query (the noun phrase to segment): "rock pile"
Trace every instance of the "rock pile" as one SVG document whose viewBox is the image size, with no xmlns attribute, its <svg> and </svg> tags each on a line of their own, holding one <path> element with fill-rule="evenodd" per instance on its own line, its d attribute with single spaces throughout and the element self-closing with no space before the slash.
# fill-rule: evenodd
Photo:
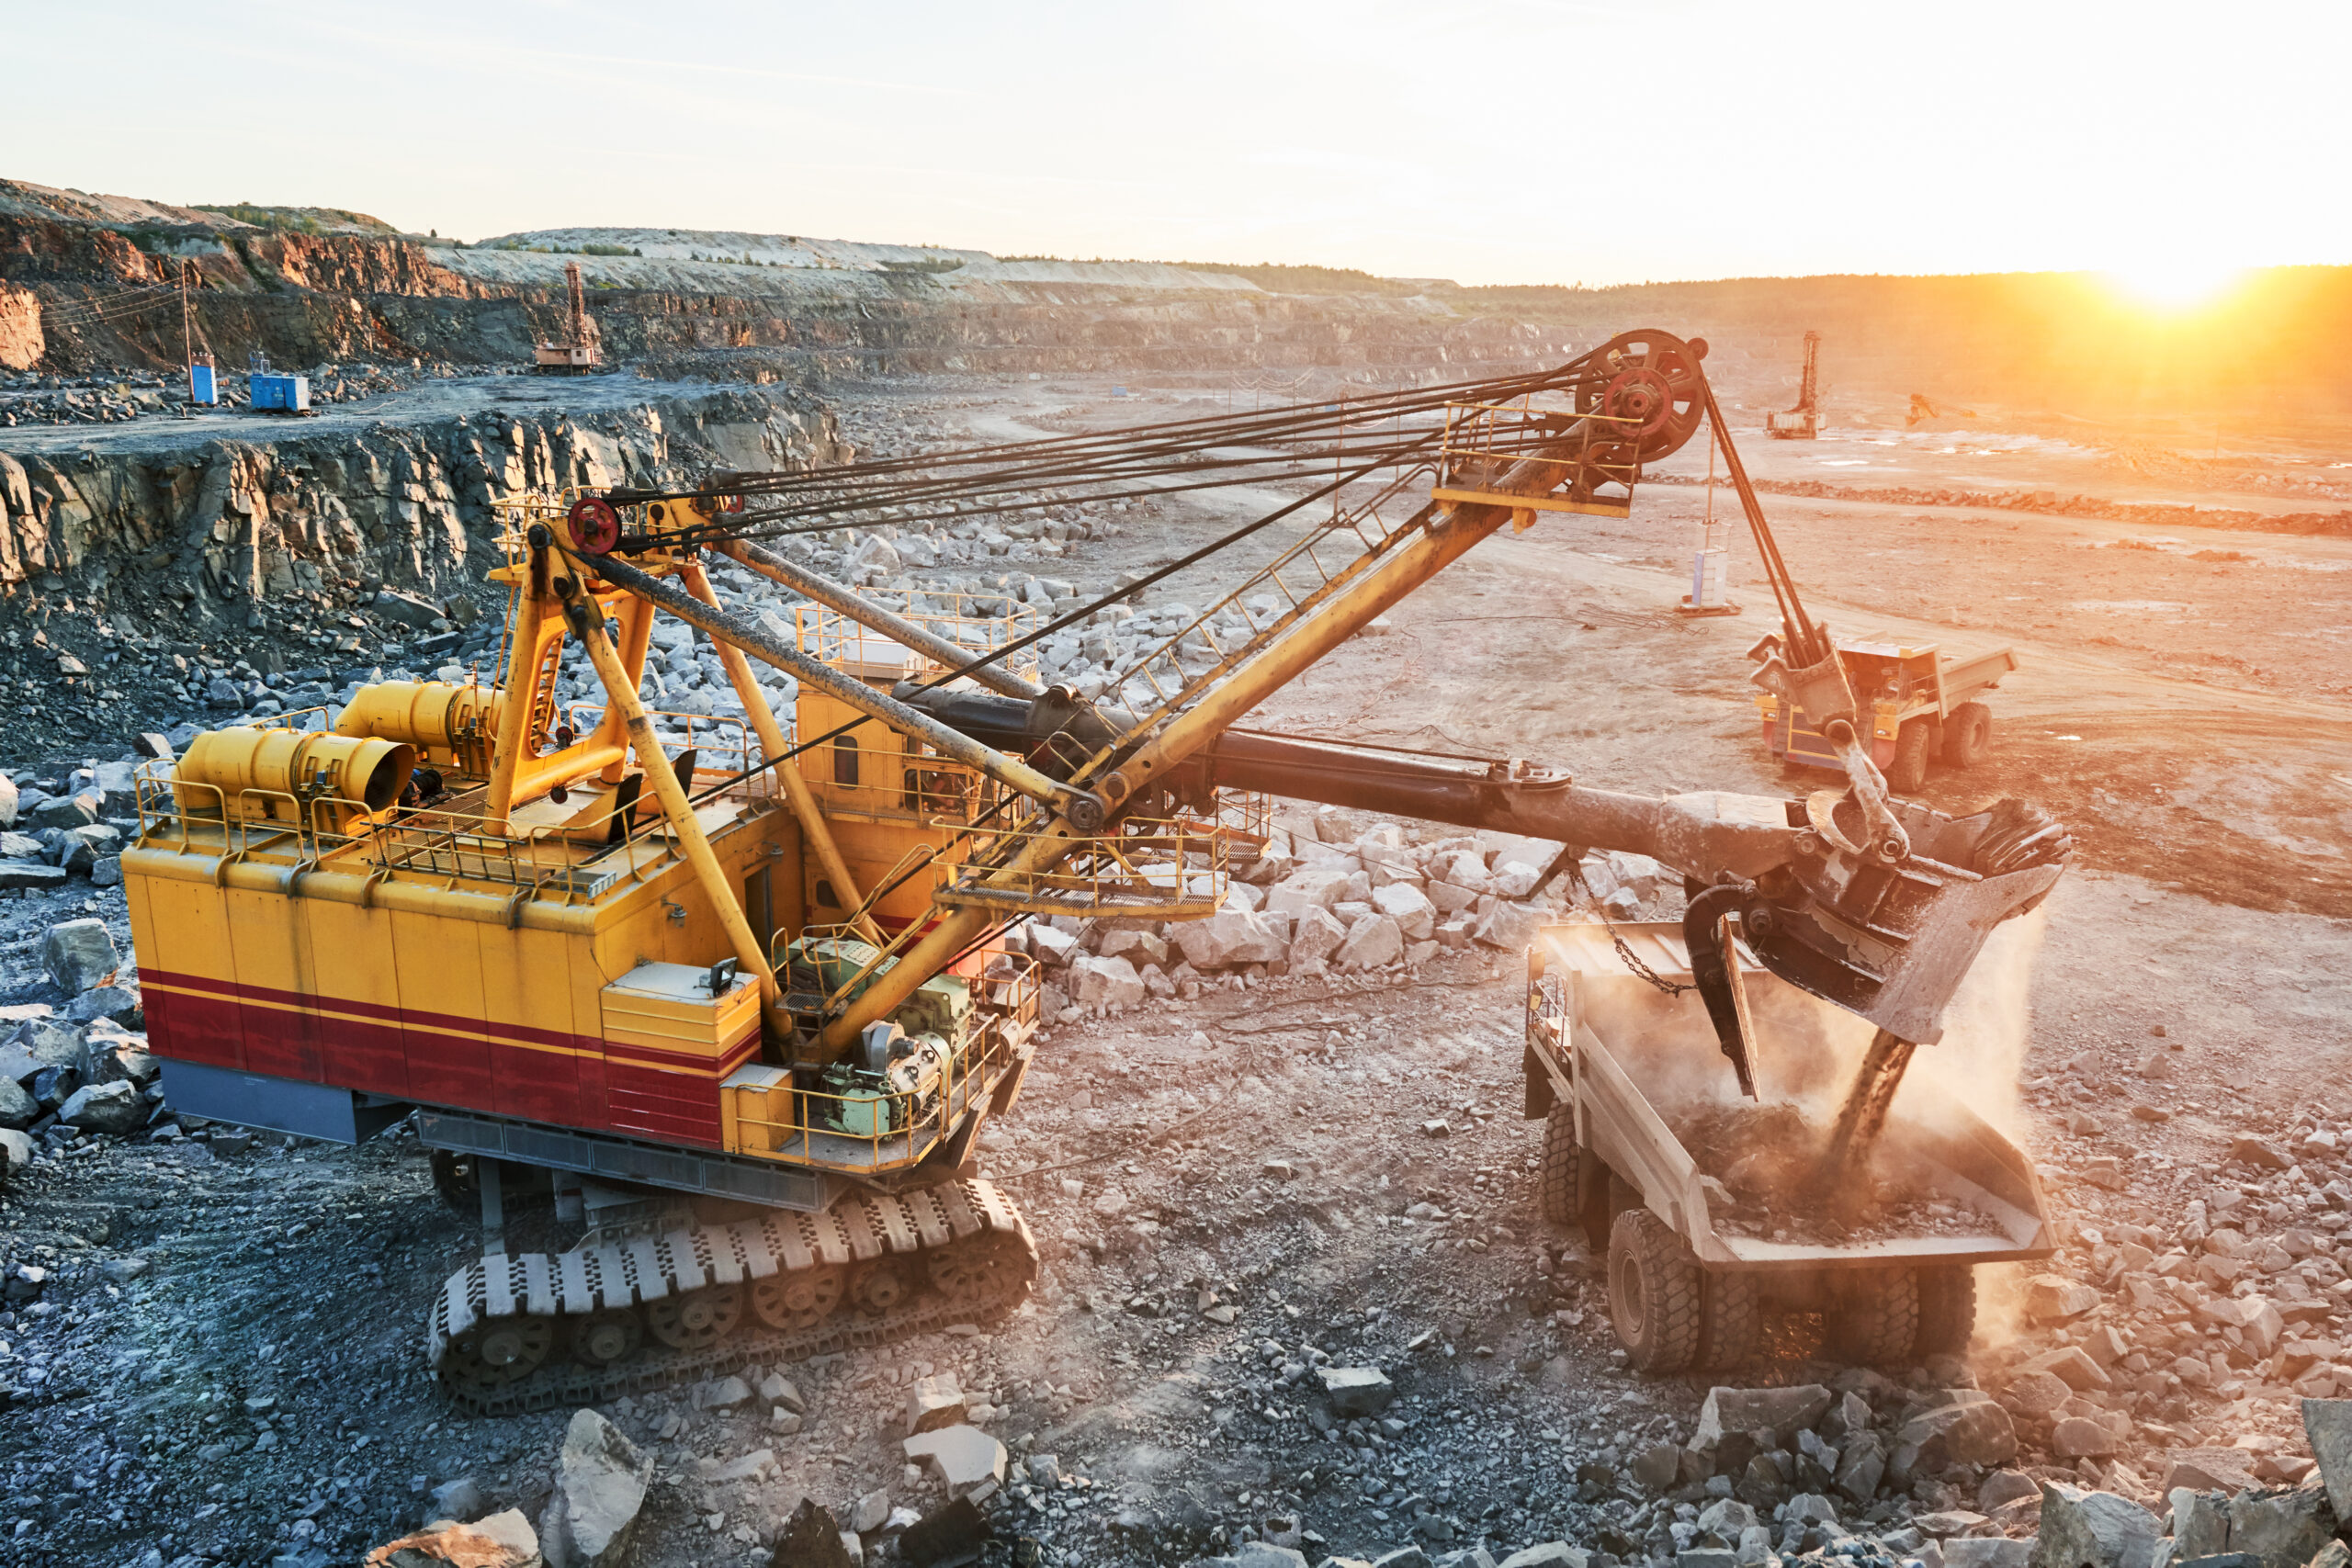
<svg viewBox="0 0 2352 1568">
<path fill-rule="evenodd" d="M 1194 999 L 1205 986 L 1330 974 L 1388 975 L 1412 971 L 1445 952 L 1522 953 L 1542 925 L 1560 918 L 1566 902 L 1565 879 L 1552 897 L 1535 886 L 1542 871 L 1490 839 L 1465 834 L 1417 842 L 1420 829 L 1383 823 L 1353 830 L 1351 814 L 1326 810 L 1304 825 L 1277 829 L 1266 851 L 1228 886 L 1223 908 L 1207 919 L 1168 922 L 1059 918 L 1012 928 L 1011 945 L 1036 956 L 1046 974 L 1046 1015 L 1066 1023 L 1144 1004 Z M 1610 888 L 1603 907 L 1628 917 L 1668 910 L 1679 897 L 1645 856 L 1594 854 L 1581 867 L 1588 884 Z"/>
<path fill-rule="evenodd" d="M 2017 1419 L 2028 1448 L 2067 1465 L 2087 1461 L 2125 1472 L 2120 1489 L 2154 1500 L 2171 1453 L 2250 1441 L 2269 1482 L 2290 1479 L 2266 1454 L 2293 1441 L 2296 1402 L 2352 1393 L 2352 1355 L 2345 1348 L 2352 1294 L 2352 1126 L 2305 1120 L 2276 1137 L 2242 1134 L 2231 1141 L 2217 1171 L 2186 1180 L 2168 1163 L 2085 1153 L 2075 1176 L 2053 1165 L 2044 1178 L 2066 1186 L 2077 1207 L 2068 1245 L 2026 1284 L 2027 1337 L 1987 1355 L 1979 1371 Z"/>
</svg>

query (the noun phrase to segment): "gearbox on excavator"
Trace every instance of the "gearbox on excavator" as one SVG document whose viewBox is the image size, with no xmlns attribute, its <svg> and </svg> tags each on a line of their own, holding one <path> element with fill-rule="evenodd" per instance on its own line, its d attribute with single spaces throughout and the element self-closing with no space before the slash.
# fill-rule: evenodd
<svg viewBox="0 0 2352 1568">
<path fill-rule="evenodd" d="M 1037 1254 L 1020 1212 L 971 1159 L 979 1126 L 1012 1106 L 1036 1044 L 1040 985 L 1035 961 L 999 940 L 1009 921 L 1053 914 L 1176 919 L 1211 915 L 1266 836 L 1253 790 L 1652 853 L 1692 879 L 1691 968 L 1743 1084 L 1750 1044 L 1722 973 L 1739 942 L 1790 983 L 1922 1043 L 1991 925 L 2046 893 L 2064 846 L 2029 822 L 1993 837 L 1889 800 L 1855 738 L 1826 636 L 1782 589 L 1784 639 L 1768 668 L 1845 755 L 1852 787 L 1803 802 L 1706 793 L 1656 799 L 1585 789 L 1541 766 L 1467 765 L 1234 728 L 1273 692 L 1491 534 L 1551 510 L 1623 514 L 1644 467 L 1681 446 L 1713 412 L 1699 343 L 1642 331 L 1535 376 L 806 473 L 719 476 L 692 492 L 575 491 L 512 508 L 504 533 L 508 652 L 494 685 L 388 682 L 343 706 L 213 732 L 141 779 L 139 839 L 121 862 L 155 1049 L 174 1103 L 196 1116 L 349 1142 L 413 1116 L 447 1195 L 481 1202 L 491 1245 L 435 1296 L 429 1358 L 451 1397 L 479 1412 L 535 1408 L 987 1318 L 1029 1291 Z M 1136 589 L 1057 615 L 944 592 L 857 593 L 763 548 L 761 539 L 967 502 L 993 507 L 1274 480 L 1305 496 L 1151 574 L 1146 586 L 1263 535 L 1269 557 L 1094 695 L 1039 685 L 1031 649 Z M 639 694 L 657 615 L 700 630 L 727 671 L 741 716 L 650 713 Z M 499 1228 L 505 1191 L 525 1178 L 597 1203 L 577 1244 L 559 1253 L 508 1252 Z M 802 596 L 790 628 L 722 606 L 704 567 L 718 554 Z M 602 692 L 569 705 L 558 696 L 565 647 L 584 650 Z M 794 711 L 773 712 L 751 660 L 795 678 Z"/>
</svg>

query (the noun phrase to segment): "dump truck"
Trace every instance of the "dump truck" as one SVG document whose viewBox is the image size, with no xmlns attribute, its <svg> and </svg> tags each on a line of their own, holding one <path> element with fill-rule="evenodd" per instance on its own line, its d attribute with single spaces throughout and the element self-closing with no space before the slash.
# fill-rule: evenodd
<svg viewBox="0 0 2352 1568">
<path fill-rule="evenodd" d="M 1867 705 L 1872 760 L 1897 794 L 1913 794 L 1924 785 L 1932 764 L 1964 772 L 1984 762 L 1991 751 L 1992 711 L 1980 698 L 2019 667 L 2015 650 L 2007 647 L 1959 660 L 1944 657 L 1935 643 L 1910 643 L 1883 637 L 1836 639 L 1852 692 Z M 1818 720 L 1769 691 L 1756 696 L 1767 749 L 1787 768 L 1842 771 L 1842 762 Z"/>
<path fill-rule="evenodd" d="M 1690 958 L 1720 1047 L 1746 1092 L 1753 1043 L 1725 977 L 1738 953 L 1905 1045 L 1936 1039 L 1943 1008 L 1991 929 L 2045 897 L 2070 848 L 2062 829 L 2021 807 L 1992 826 L 1891 801 L 1861 748 L 1839 665 L 1782 576 L 1783 640 L 1762 675 L 1827 720 L 1849 784 L 1799 800 L 1706 791 L 1658 797 L 1591 789 L 1529 760 L 1443 758 L 1240 727 L 1271 695 L 1487 538 L 1551 510 L 1627 516 L 1642 471 L 1711 424 L 1758 529 L 1764 527 L 1702 369 L 1705 344 L 1642 330 L 1534 374 L 1328 403 L 654 491 L 607 487 L 528 498 L 504 514 L 505 660 L 497 682 L 381 682 L 344 705 L 216 730 L 141 773 L 138 836 L 121 861 L 154 1050 L 172 1101 L 190 1115 L 345 1143 L 409 1122 L 452 1204 L 480 1207 L 484 1247 L 435 1292 L 423 1341 L 449 1399 L 478 1414 L 557 1407 L 1000 1316 L 1032 1289 L 1038 1254 L 1021 1210 L 973 1158 L 978 1131 L 1012 1108 L 1038 1044 L 1038 971 L 1002 934 L 1040 916 L 1174 920 L 1212 917 L 1264 835 L 1244 795 L 1261 790 L 1555 840 L 1564 868 L 1589 845 L 1653 853 L 1693 885 Z M 854 590 L 769 549 L 763 540 L 967 507 L 994 513 L 1222 482 L 1304 492 L 1211 544 L 1048 619 L 999 593 Z M 1262 538 L 1263 558 L 1155 629 L 1107 688 L 1043 683 L 1035 649 L 1203 560 Z M 659 713 L 641 695 L 659 618 L 707 639 L 741 714 Z M 503 1204 L 529 1191 L 581 1227 L 560 1251 L 510 1249 Z M 791 625 L 721 602 L 706 562 L 766 577 L 799 598 Z M 772 708 L 754 660 L 793 678 L 790 718 Z M 584 653 L 594 688 L 566 701 L 564 650 Z"/>
<path fill-rule="evenodd" d="M 1820 1313 L 1829 1351 L 1857 1363 L 1888 1365 L 1966 1348 L 1974 1324 L 1976 1266 L 2047 1258 L 2056 1248 L 2042 1192 L 2030 1157 L 1967 1106 L 1939 1099 L 1931 1113 L 1898 1119 L 1878 1145 L 1882 1158 L 1895 1159 L 1912 1201 L 1893 1210 L 1865 1201 L 1844 1222 L 1808 1188 L 1822 1155 L 1808 1146 L 1808 1122 L 1791 1097 L 1809 1089 L 1826 1104 L 1824 1070 L 1838 1064 L 1804 1044 L 1840 1029 L 1844 1015 L 1759 966 L 1746 966 L 1737 980 L 1751 1015 L 1776 1018 L 1785 1055 L 1758 1061 L 1767 1105 L 1788 1112 L 1767 1122 L 1773 1161 L 1752 1190 L 1736 1192 L 1715 1172 L 1737 1169 L 1740 1144 L 1694 1067 L 1715 1049 L 1703 1004 L 1675 990 L 1693 978 L 1685 933 L 1677 923 L 1555 924 L 1540 932 L 1527 954 L 1524 1115 L 1544 1121 L 1539 1193 L 1546 1220 L 1579 1230 L 1606 1268 L 1607 1312 L 1632 1364 L 1651 1373 L 1734 1370 L 1758 1354 L 1768 1313 Z"/>
</svg>

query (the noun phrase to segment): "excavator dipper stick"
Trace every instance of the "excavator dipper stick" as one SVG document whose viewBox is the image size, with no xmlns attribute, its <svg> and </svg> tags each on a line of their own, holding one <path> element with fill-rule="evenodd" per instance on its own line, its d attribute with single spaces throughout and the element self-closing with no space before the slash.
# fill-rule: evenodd
<svg viewBox="0 0 2352 1568">
<path fill-rule="evenodd" d="M 1884 1126 L 1893 1100 L 1916 1050 L 1916 1044 L 1879 1028 L 1867 1049 L 1835 1123 L 1823 1162 L 1815 1178 L 1815 1192 L 1849 1222 L 1864 1206 L 1868 1192 L 1865 1178 L 1871 1153 Z"/>
</svg>

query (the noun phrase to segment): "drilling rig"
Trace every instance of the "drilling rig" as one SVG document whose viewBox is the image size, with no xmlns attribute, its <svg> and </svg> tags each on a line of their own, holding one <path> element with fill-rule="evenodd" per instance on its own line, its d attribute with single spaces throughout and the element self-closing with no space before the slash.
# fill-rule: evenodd
<svg viewBox="0 0 2352 1568">
<path fill-rule="evenodd" d="M 1818 400 L 1817 357 L 1821 334 L 1810 330 L 1804 336 L 1804 358 L 1798 400 L 1792 409 L 1768 413 L 1766 434 L 1774 439 L 1816 439 L 1820 423 Z"/>
<path fill-rule="evenodd" d="M 561 339 L 536 343 L 533 369 L 537 374 L 579 375 L 594 373 L 601 366 L 600 334 L 595 322 L 585 310 L 583 281 L 580 265 L 575 262 L 566 264 L 567 305 L 565 333 Z"/>
<path fill-rule="evenodd" d="M 1536 375 L 804 472 L 716 476 L 699 490 L 576 491 L 517 507 L 506 530 L 507 657 L 498 683 L 379 682 L 340 710 L 210 732 L 141 778 L 141 835 L 122 861 L 154 1048 L 173 1102 L 191 1114 L 349 1143 L 412 1116 L 446 1193 L 481 1205 L 489 1249 L 447 1280 L 430 1307 L 429 1359 L 453 1400 L 481 1413 L 538 1408 L 986 1319 L 1032 1288 L 1037 1254 L 1021 1212 L 972 1159 L 978 1128 L 1012 1109 L 1037 1045 L 1039 974 L 1001 938 L 1011 922 L 1055 915 L 1166 920 L 1209 917 L 1267 836 L 1244 797 L 1263 792 L 1552 840 L 1653 854 L 1689 879 L 1691 966 L 1734 1074 L 1747 1087 L 1756 1043 L 1730 977 L 1743 954 L 1906 1043 L 1934 1041 L 1943 1008 L 1993 925 L 2046 895 L 2064 854 L 2064 835 L 1979 867 L 1987 826 L 1889 799 L 1827 633 L 1799 604 L 1702 374 L 1705 343 L 1645 330 Z M 1756 679 L 1824 720 L 1849 784 L 1802 801 L 1706 792 L 1656 798 L 1589 789 L 1526 760 L 1466 764 L 1241 727 L 1265 699 L 1488 536 L 1549 511 L 1626 516 L 1642 472 L 1706 424 L 1723 446 L 1783 613 Z M 1102 598 L 1033 626 L 1001 600 L 901 591 L 888 603 L 797 566 L 768 544 L 930 508 L 973 514 L 1276 481 L 1298 498 Z M 1175 575 L 1254 543 L 1262 560 L 1093 694 L 1037 681 L 1036 645 Z M 656 618 L 671 615 L 708 638 L 743 708 L 741 722 L 650 712 L 639 694 Z M 520 1179 L 641 1195 L 561 1253 L 506 1251 L 502 1194 Z M 804 596 L 791 627 L 723 605 L 705 567 L 714 555 Z M 585 649 L 601 699 L 567 708 L 557 687 L 566 644 Z M 797 682 L 792 716 L 771 710 L 753 660 Z M 1908 1045 L 1859 1097 L 1890 1094 Z"/>
</svg>

